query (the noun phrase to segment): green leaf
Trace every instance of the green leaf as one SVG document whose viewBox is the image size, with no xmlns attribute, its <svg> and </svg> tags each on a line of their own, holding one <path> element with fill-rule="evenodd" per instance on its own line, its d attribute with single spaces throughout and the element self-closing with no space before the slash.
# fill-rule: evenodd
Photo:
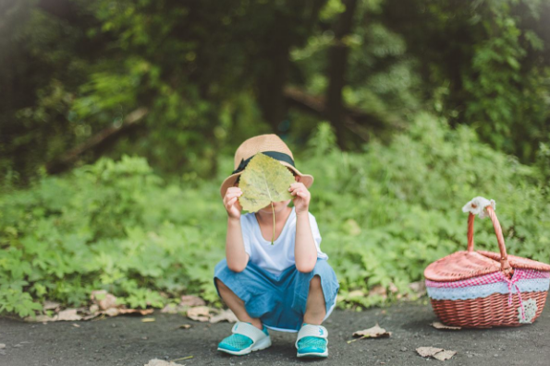
<svg viewBox="0 0 550 366">
<path fill-rule="evenodd" d="M 295 180 L 290 171 L 276 160 L 262 153 L 258 153 L 250 161 L 242 175 L 240 181 L 240 187 L 243 193 L 239 200 L 244 210 L 251 212 L 256 212 L 273 202 L 279 202 L 293 198 L 287 190 Z"/>
<path fill-rule="evenodd" d="M 243 193 L 239 200 L 242 207 L 246 210 L 252 212 L 256 212 L 270 204 L 272 205 L 273 213 L 273 235 L 271 244 L 273 244 L 275 233 L 275 214 L 273 206 L 273 202 L 277 202 L 292 199 L 288 189 L 295 180 L 293 176 L 286 167 L 282 165 L 276 160 L 261 153 L 257 153 L 251 160 L 245 169 L 241 177 L 240 186 Z"/>
</svg>

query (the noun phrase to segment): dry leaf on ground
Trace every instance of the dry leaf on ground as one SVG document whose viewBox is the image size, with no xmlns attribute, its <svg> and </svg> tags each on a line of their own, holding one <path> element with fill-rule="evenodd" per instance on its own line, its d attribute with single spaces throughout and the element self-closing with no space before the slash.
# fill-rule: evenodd
<svg viewBox="0 0 550 366">
<path fill-rule="evenodd" d="M 451 358 L 458 352 L 455 351 L 445 350 L 442 352 L 440 352 L 434 355 L 433 357 L 441 361 L 443 361 L 447 360 Z"/>
<path fill-rule="evenodd" d="M 117 307 L 116 301 L 116 297 L 105 290 L 96 290 L 91 292 L 91 300 L 95 303 L 97 303 L 102 310 L 108 310 L 106 309 Z"/>
<path fill-rule="evenodd" d="M 349 292 L 347 297 L 351 299 L 352 298 L 364 297 L 365 295 L 365 293 L 361 290 L 355 290 L 350 292 Z"/>
<path fill-rule="evenodd" d="M 81 320 L 82 316 L 77 314 L 78 309 L 66 309 L 61 311 L 57 314 L 51 317 L 46 315 L 37 315 L 34 319 L 29 316 L 23 319 L 26 321 L 31 322 L 41 322 L 64 321 L 72 321 Z"/>
<path fill-rule="evenodd" d="M 196 306 L 198 307 L 193 307 L 188 310 L 187 313 L 187 317 L 191 319 L 196 321 L 205 322 L 209 320 L 210 318 L 210 310 L 208 307 L 204 306 Z"/>
<path fill-rule="evenodd" d="M 456 326 L 448 326 L 440 322 L 434 322 L 430 325 L 437 329 L 442 329 L 455 330 L 459 330 L 463 328 Z"/>
<path fill-rule="evenodd" d="M 182 325 L 181 325 L 177 328 L 188 329 L 192 327 L 192 325 L 188 324 L 184 324 Z"/>
<path fill-rule="evenodd" d="M 416 293 L 421 296 L 425 294 L 426 292 L 426 286 L 424 281 L 417 281 L 419 282 L 414 282 L 409 284 L 409 288 Z"/>
<path fill-rule="evenodd" d="M 157 359 L 153 359 L 143 366 L 185 366 L 174 362 Z"/>
<path fill-rule="evenodd" d="M 374 296 L 379 296 L 386 300 L 387 297 L 387 292 L 384 286 L 376 285 L 369 290 L 368 295 L 369 297 Z"/>
<path fill-rule="evenodd" d="M 379 327 L 378 323 L 375 326 L 370 328 L 359 331 L 354 332 L 352 336 L 360 338 L 353 340 L 347 342 L 348 344 L 358 340 L 358 339 L 369 338 L 390 338 L 392 333 L 387 331 L 383 328 Z"/>
<path fill-rule="evenodd" d="M 183 295 L 181 298 L 180 306 L 188 306 L 192 307 L 197 306 L 203 306 L 205 305 L 205 301 L 201 298 L 193 295 Z"/>
<path fill-rule="evenodd" d="M 144 315 L 148 315 L 153 313 L 154 311 L 154 309 L 131 309 L 122 308 L 118 309 L 120 314 L 125 314 L 138 313 L 144 316 Z"/>
<path fill-rule="evenodd" d="M 70 321 L 81 320 L 82 318 L 83 317 L 77 314 L 77 309 L 68 309 L 61 311 L 58 313 L 56 321 Z"/>
<path fill-rule="evenodd" d="M 104 314 L 112 317 L 115 316 L 119 315 L 119 309 L 113 307 L 100 312 L 102 314 Z"/>
<path fill-rule="evenodd" d="M 416 350 L 420 356 L 425 357 L 431 357 L 435 355 L 436 353 L 441 352 L 444 350 L 440 348 L 430 347 L 420 347 L 416 349 Z"/>
<path fill-rule="evenodd" d="M 43 305 L 43 310 L 54 310 L 59 308 L 61 304 L 56 302 L 50 301 L 45 301 Z"/>
<path fill-rule="evenodd" d="M 171 303 L 172 304 L 167 304 L 161 311 L 161 313 L 175 314 L 179 312 L 179 308 L 178 305 Z"/>
<path fill-rule="evenodd" d="M 445 350 L 440 348 L 430 347 L 420 347 L 416 349 L 416 350 L 419 355 L 423 357 L 432 357 L 437 359 L 441 361 L 444 361 L 453 357 L 456 353 L 456 351 Z"/>
<path fill-rule="evenodd" d="M 217 323 L 221 321 L 227 321 L 231 323 L 234 323 L 238 321 L 238 320 L 234 313 L 229 309 L 225 310 L 223 310 L 218 314 L 210 318 L 210 323 Z"/>
<path fill-rule="evenodd" d="M 145 322 L 155 322 L 155 318 L 144 318 L 140 321 Z"/>
</svg>

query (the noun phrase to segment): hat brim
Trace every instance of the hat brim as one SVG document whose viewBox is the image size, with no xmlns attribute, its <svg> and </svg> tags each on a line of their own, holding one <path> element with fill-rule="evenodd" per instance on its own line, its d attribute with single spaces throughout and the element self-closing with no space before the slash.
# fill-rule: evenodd
<svg viewBox="0 0 550 366">
<path fill-rule="evenodd" d="M 293 170 L 296 174 L 296 175 L 300 176 L 300 181 L 309 189 L 313 183 L 314 179 L 313 175 L 305 174 L 301 173 L 301 172 L 291 165 L 282 161 L 278 161 L 283 165 Z M 223 182 L 220 188 L 220 193 L 223 199 L 228 188 L 234 186 L 237 179 L 243 172 L 242 170 L 241 172 L 233 174 L 226 178 Z"/>
</svg>

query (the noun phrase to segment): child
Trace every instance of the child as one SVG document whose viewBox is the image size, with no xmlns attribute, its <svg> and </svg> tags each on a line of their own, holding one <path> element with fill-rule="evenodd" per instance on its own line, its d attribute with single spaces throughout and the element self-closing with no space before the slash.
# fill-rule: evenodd
<svg viewBox="0 0 550 366">
<path fill-rule="evenodd" d="M 284 142 L 275 135 L 260 135 L 247 140 L 236 150 L 234 163 L 235 171 L 222 183 L 221 194 L 228 217 L 228 226 L 226 240 L 226 258 L 219 262 L 215 269 L 214 282 L 219 295 L 239 320 L 232 329 L 232 334 L 219 343 L 217 350 L 235 355 L 243 355 L 270 347 L 271 341 L 267 328 L 288 332 L 298 332 L 296 343 L 297 357 L 327 357 L 327 330 L 321 324 L 331 313 L 335 305 L 339 285 L 333 270 L 327 262 L 328 256 L 320 250 L 321 237 L 315 218 L 309 211 L 310 193 L 308 189 L 313 182 L 313 176 L 302 173 L 295 168 L 292 153 Z M 294 174 L 296 182 L 289 186 L 289 191 L 293 197 L 294 208 L 288 207 L 290 201 L 274 202 L 275 218 L 275 238 L 272 246 L 273 226 L 272 206 L 269 205 L 255 213 L 242 214 L 238 198 L 243 194 L 238 185 L 238 180 L 249 161 L 259 151 L 277 160 Z"/>
</svg>

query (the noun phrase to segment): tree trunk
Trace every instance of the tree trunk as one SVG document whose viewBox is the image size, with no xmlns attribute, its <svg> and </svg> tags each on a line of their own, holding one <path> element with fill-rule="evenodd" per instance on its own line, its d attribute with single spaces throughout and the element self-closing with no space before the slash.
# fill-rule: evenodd
<svg viewBox="0 0 550 366">
<path fill-rule="evenodd" d="M 345 150 L 347 147 L 346 141 L 347 133 L 347 129 L 345 125 L 345 109 L 342 96 L 342 91 L 346 83 L 346 74 L 349 51 L 349 47 L 342 41 L 346 36 L 350 34 L 353 28 L 353 20 L 355 11 L 357 4 L 357 0 L 344 0 L 342 1 L 346 8 L 337 21 L 334 27 L 334 33 L 335 35 L 334 42 L 329 51 L 329 63 L 327 72 L 329 81 L 327 92 L 326 114 L 330 122 L 336 130 L 337 142 L 341 149 Z"/>
<path fill-rule="evenodd" d="M 286 82 L 288 78 L 289 62 L 290 36 L 283 26 L 282 28 L 277 27 L 273 29 L 270 39 L 268 41 L 268 47 L 263 54 L 263 68 L 262 72 L 257 79 L 257 98 L 263 117 L 270 124 L 273 133 L 277 133 L 281 122 L 286 118 L 287 111 L 287 107 L 283 93 Z M 279 23 L 284 25 L 284 22 Z"/>
</svg>

